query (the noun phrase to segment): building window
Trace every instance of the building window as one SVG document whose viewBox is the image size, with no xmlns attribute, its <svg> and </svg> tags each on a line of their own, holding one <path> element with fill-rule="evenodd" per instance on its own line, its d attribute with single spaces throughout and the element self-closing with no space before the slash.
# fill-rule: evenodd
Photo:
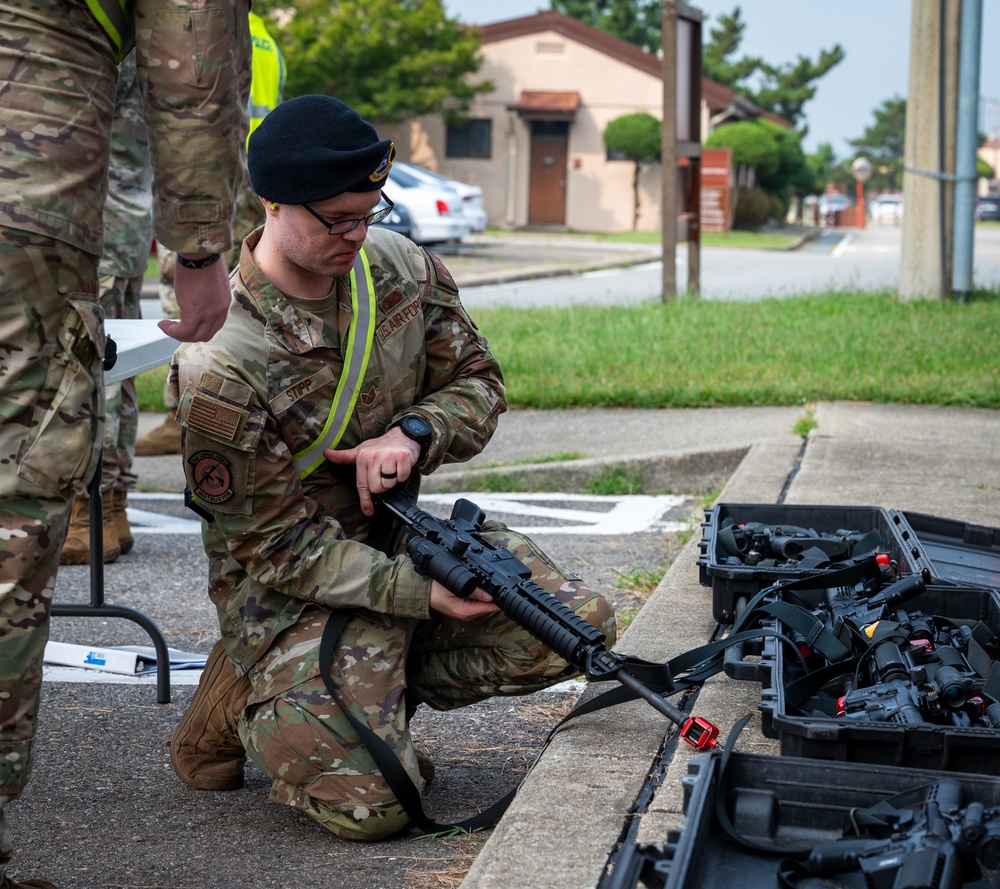
<svg viewBox="0 0 1000 889">
<path fill-rule="evenodd" d="M 450 158 L 491 158 L 491 135 L 492 121 L 488 119 L 472 119 L 462 124 L 448 124 L 447 133 L 446 155 Z"/>
</svg>

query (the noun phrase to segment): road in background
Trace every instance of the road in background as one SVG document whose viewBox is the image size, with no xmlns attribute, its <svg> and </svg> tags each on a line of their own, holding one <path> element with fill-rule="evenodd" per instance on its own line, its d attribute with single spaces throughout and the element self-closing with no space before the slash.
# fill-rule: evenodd
<svg viewBox="0 0 1000 889">
<path fill-rule="evenodd" d="M 437 245 L 430 248 L 440 255 L 461 288 L 463 303 L 469 308 L 500 306 L 560 306 L 582 303 L 607 304 L 635 304 L 661 298 L 662 269 L 657 245 L 606 242 L 580 236 L 516 233 L 474 235 L 459 245 Z M 792 251 L 703 247 L 701 253 L 701 298 L 732 301 L 780 298 L 827 291 L 893 289 L 898 285 L 902 229 L 895 226 L 874 226 L 864 229 L 828 230 Z M 975 286 L 984 289 L 1000 287 L 1000 227 L 979 225 L 975 231 Z M 148 281 L 142 305 L 143 318 L 161 317 L 154 284 Z M 687 244 L 681 244 L 676 253 L 678 285 L 687 282 Z"/>
</svg>

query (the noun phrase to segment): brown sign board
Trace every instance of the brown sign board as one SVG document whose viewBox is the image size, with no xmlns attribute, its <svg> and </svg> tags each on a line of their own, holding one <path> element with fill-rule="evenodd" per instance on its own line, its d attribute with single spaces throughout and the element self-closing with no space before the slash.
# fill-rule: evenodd
<svg viewBox="0 0 1000 889">
<path fill-rule="evenodd" d="M 701 179 L 700 202 L 701 230 L 705 232 L 726 232 L 730 230 L 732 185 L 733 174 L 730 148 L 703 148 L 701 162 Z"/>
</svg>

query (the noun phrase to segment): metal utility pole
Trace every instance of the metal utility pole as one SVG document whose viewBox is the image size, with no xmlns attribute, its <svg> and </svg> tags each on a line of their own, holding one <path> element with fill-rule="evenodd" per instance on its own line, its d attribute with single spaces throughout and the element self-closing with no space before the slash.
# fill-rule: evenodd
<svg viewBox="0 0 1000 889">
<path fill-rule="evenodd" d="M 966 300 L 970 298 L 973 290 L 975 199 L 977 176 L 979 81 L 982 11 L 982 0 L 962 0 L 959 75 L 959 96 L 956 143 L 956 172 L 954 218 L 954 252 L 951 285 L 952 298 Z"/>
<path fill-rule="evenodd" d="M 677 240 L 676 209 L 678 205 L 677 172 L 677 65 L 676 58 L 677 36 L 677 4 L 671 0 L 665 0 L 662 4 L 662 50 L 663 107 L 661 153 L 662 195 L 661 199 L 662 231 L 662 301 L 667 302 L 676 298 L 676 252 Z"/>
<path fill-rule="evenodd" d="M 661 199 L 663 268 L 662 275 L 662 300 L 669 301 L 677 297 L 676 266 L 676 249 L 679 239 L 688 242 L 688 271 L 687 294 L 697 296 L 700 290 L 700 242 L 702 25 L 702 12 L 676 0 L 662 0 L 662 46 L 663 118 L 661 136 L 661 162 L 662 190 Z"/>
<path fill-rule="evenodd" d="M 913 0 L 904 166 L 904 211 L 899 295 L 902 300 L 941 299 L 947 294 L 951 276 L 954 191 L 956 111 L 958 96 L 958 66 L 961 2 L 942 0 Z"/>
</svg>

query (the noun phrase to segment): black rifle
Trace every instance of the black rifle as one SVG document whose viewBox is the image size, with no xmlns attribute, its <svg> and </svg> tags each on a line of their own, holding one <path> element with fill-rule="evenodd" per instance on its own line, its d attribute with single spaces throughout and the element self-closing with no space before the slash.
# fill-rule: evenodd
<svg viewBox="0 0 1000 889">
<path fill-rule="evenodd" d="M 487 591 L 504 614 L 593 681 L 615 680 L 644 699 L 679 727 L 680 737 L 698 750 L 716 747 L 718 729 L 704 718 L 686 714 L 662 696 L 675 690 L 666 665 L 652 665 L 605 649 L 606 636 L 530 579 L 530 569 L 508 549 L 492 545 L 480 534 L 485 515 L 477 505 L 466 499 L 456 500 L 450 520 L 443 520 L 421 509 L 407 490 L 399 486 L 375 499 L 408 531 L 407 550 L 417 573 L 431 577 L 459 598 L 467 598 L 477 587 Z M 635 675 L 653 667 L 660 672 L 656 679 L 660 694 Z"/>
<path fill-rule="evenodd" d="M 820 844 L 813 848 L 804 864 L 783 863 L 781 885 L 792 885 L 789 876 L 824 875 L 861 870 L 869 889 L 954 889 L 981 878 L 980 865 L 993 869 L 1000 865 L 1000 811 L 975 802 L 963 807 L 963 790 L 957 779 L 945 778 L 938 782 L 898 796 L 865 810 L 855 810 L 852 814 L 853 831 L 860 834 Z"/>
</svg>

